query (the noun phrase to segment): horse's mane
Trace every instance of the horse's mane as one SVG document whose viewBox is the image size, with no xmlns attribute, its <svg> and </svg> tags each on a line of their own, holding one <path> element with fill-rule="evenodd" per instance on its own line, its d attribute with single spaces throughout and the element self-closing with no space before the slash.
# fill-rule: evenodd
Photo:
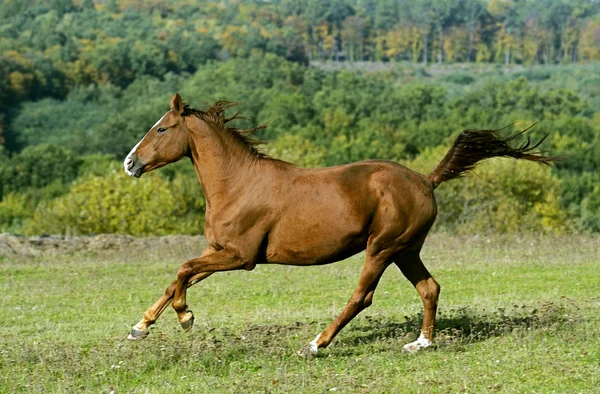
<svg viewBox="0 0 600 394">
<path fill-rule="evenodd" d="M 183 111 L 182 116 L 194 115 L 205 121 L 209 122 L 225 131 L 245 146 L 246 146 L 252 155 L 257 158 L 271 158 L 268 155 L 258 150 L 255 146 L 265 143 L 262 141 L 251 138 L 250 136 L 259 130 L 268 127 L 264 124 L 247 129 L 236 128 L 228 125 L 229 122 L 236 119 L 247 119 L 239 115 L 239 111 L 229 118 L 225 116 L 225 111 L 237 105 L 237 103 L 223 100 L 219 100 L 203 110 L 193 108 L 186 104 Z"/>
</svg>

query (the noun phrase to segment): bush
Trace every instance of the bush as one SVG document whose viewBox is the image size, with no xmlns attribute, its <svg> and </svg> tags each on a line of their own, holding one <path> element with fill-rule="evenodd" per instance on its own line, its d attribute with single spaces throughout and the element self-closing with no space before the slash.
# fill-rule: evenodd
<svg viewBox="0 0 600 394">
<path fill-rule="evenodd" d="M 290 133 L 279 138 L 275 141 L 267 145 L 265 151 L 274 158 L 286 161 L 305 168 L 318 167 L 323 165 L 323 152 L 312 144 L 309 140 L 303 138 L 299 135 Z"/>
<path fill-rule="evenodd" d="M 501 158 L 495 158 L 482 163 L 475 168 L 474 174 L 469 174 L 462 179 L 452 181 L 437 188 L 435 194 L 438 205 L 438 218 L 434 228 L 461 234 L 486 233 L 501 233 L 531 231 L 545 233 L 559 233 L 568 230 L 567 212 L 560 206 L 560 180 L 552 174 L 549 168 L 535 163 Z M 409 163 L 409 167 L 427 174 L 432 171 L 448 150 L 444 147 L 426 150 L 420 157 Z"/>
<path fill-rule="evenodd" d="M 8 193 L 0 202 L 0 233 L 8 232 L 11 233 L 18 233 L 22 231 L 27 219 L 30 218 L 35 207 L 34 203 L 24 194 Z"/>
<path fill-rule="evenodd" d="M 581 208 L 581 220 L 584 227 L 589 230 L 596 232 L 600 232 L 600 187 L 596 186 L 590 194 L 582 201 Z"/>
<path fill-rule="evenodd" d="M 442 80 L 452 83 L 460 85 L 468 85 L 472 84 L 475 80 L 475 78 L 469 74 L 465 73 L 453 73 L 444 77 Z"/>
<path fill-rule="evenodd" d="M 177 178 L 171 182 L 157 174 L 149 174 L 138 180 L 129 178 L 121 171 L 113 171 L 105 176 L 88 176 L 78 180 L 72 186 L 69 193 L 48 203 L 40 203 L 26 229 L 26 234 L 58 234 L 81 235 L 99 233 L 114 233 L 141 236 L 177 233 L 197 234 L 202 232 L 202 218 L 199 212 L 204 204 L 201 196 L 192 196 L 189 192 L 190 188 L 189 179 Z"/>
<path fill-rule="evenodd" d="M 26 148 L 20 153 L 13 156 L 8 160 L 0 161 L 0 197 L 11 192 L 21 192 L 30 188 L 42 188 L 54 183 L 68 184 L 77 177 L 81 163 L 81 159 L 70 150 L 54 145 L 42 144 L 35 146 L 30 146 Z"/>
</svg>

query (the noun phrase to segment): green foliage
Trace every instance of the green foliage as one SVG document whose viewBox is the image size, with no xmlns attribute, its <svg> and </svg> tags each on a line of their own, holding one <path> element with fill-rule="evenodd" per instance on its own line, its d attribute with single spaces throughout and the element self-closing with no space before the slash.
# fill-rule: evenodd
<svg viewBox="0 0 600 394">
<path fill-rule="evenodd" d="M 0 202 L 0 233 L 8 232 L 9 233 L 22 233 L 28 218 L 31 218 L 33 210 L 35 209 L 35 203 L 25 194 L 8 193 Z"/>
<path fill-rule="evenodd" d="M 474 82 L 476 80 L 475 79 L 472 75 L 464 73 L 454 73 L 449 75 L 444 78 L 445 81 L 461 85 L 468 85 Z"/>
<path fill-rule="evenodd" d="M 128 177 L 120 171 L 114 171 L 105 176 L 86 176 L 74 183 L 68 194 L 49 202 L 40 204 L 24 232 L 31 234 L 67 234 L 76 235 L 83 234 L 106 233 L 130 234 L 139 236 L 169 234 L 174 232 L 190 234 L 202 233 L 201 217 L 197 212 L 203 208 L 202 196 L 191 196 L 189 181 L 180 177 L 171 182 L 153 173 L 137 181 Z"/>
<path fill-rule="evenodd" d="M 179 91 L 196 108 L 220 98 L 239 99 L 241 113 L 248 116 L 248 121 L 235 121 L 242 127 L 268 122 L 270 126 L 256 137 L 270 141 L 266 149 L 271 155 L 304 167 L 325 166 L 376 158 L 417 163 L 424 160 L 429 164 L 421 171 L 430 172 L 443 156 L 452 139 L 463 128 L 498 127 L 518 121 L 506 134 L 514 133 L 540 120 L 528 134 L 535 140 L 550 134 L 542 147 L 557 155 L 567 155 L 569 160 L 558 164 L 555 172 L 518 163 L 514 169 L 498 161 L 497 168 L 484 166 L 476 170 L 494 185 L 470 178 L 440 187 L 436 193 L 441 205 L 437 228 L 462 232 L 564 231 L 559 222 L 572 224 L 570 230 L 596 230 L 586 198 L 593 192 L 597 177 L 591 175 L 600 165 L 600 118 L 589 115 L 588 96 L 575 94 L 573 82 L 545 85 L 555 77 L 538 82 L 503 75 L 478 76 L 469 86 L 449 82 L 447 77 L 410 80 L 406 73 L 326 72 L 292 63 L 274 55 L 254 53 L 247 59 L 207 64 L 187 78 L 168 73 L 163 80 L 151 77 L 139 77 L 125 89 L 109 85 L 82 87 L 72 90 L 66 100 L 48 99 L 26 103 L 11 122 L 12 132 L 27 149 L 11 156 L 0 153 L 0 173 L 4 177 L 3 192 L 21 194 L 34 205 L 62 196 L 75 177 L 104 176 L 112 170 L 121 171 L 121 159 L 168 108 L 168 92 Z M 160 170 L 169 182 L 185 182 L 190 193 L 181 216 L 188 219 L 201 217 L 201 210 L 192 203 L 200 192 L 193 168 L 186 162 Z M 35 165 L 30 165 L 16 176 L 17 162 L 34 162 L 44 152 L 50 167 L 40 175 Z M 529 195 L 514 184 L 524 185 L 532 190 L 545 189 L 544 195 Z M 169 227 L 168 232 L 195 232 L 200 227 L 184 227 Z M 556 74 L 578 79 L 586 75 L 558 69 Z M 37 143 L 50 143 L 61 146 L 51 148 Z M 51 231 L 32 226 L 29 231 Z M 18 219 L 24 223 L 30 218 Z"/>
<path fill-rule="evenodd" d="M 169 0 L 158 3 L 132 0 L 109 0 L 96 4 L 91 0 L 79 0 L 76 5 L 70 0 L 33 0 L 25 3 L 11 0 L 0 4 L 0 104 L 12 106 L 22 100 L 47 97 L 62 98 L 74 87 L 91 84 L 109 84 L 125 87 L 142 76 L 161 77 L 169 72 L 179 74 L 192 73 L 209 61 L 234 57 L 248 58 L 254 53 L 270 53 L 304 65 L 313 60 L 400 60 L 425 63 L 437 54 L 438 62 L 468 62 L 475 60 L 496 63 L 551 64 L 600 59 L 596 34 L 599 24 L 597 3 L 592 0 L 580 0 L 576 7 L 563 0 L 553 0 L 548 7 L 542 0 L 526 2 L 492 2 L 486 7 L 483 1 L 434 2 L 408 2 L 380 1 L 376 4 L 347 0 L 319 2 L 311 1 L 292 6 L 286 1 L 260 2 L 249 0 L 230 2 L 192 2 L 184 0 Z M 530 80 L 542 81 L 548 79 L 549 72 L 542 70 L 520 73 Z M 453 83 L 468 84 L 473 81 L 465 72 L 447 79 Z M 411 70 L 413 77 L 430 77 L 429 71 L 422 67 Z M 559 14 L 550 16 L 548 9 Z"/>
<path fill-rule="evenodd" d="M 115 160 L 113 155 L 107 154 L 89 154 L 80 157 L 82 161 L 79 170 L 79 176 L 82 177 L 93 175 L 99 176 L 106 175 L 112 171 L 121 170 L 123 165 L 121 161 Z"/>
<path fill-rule="evenodd" d="M 324 152 L 314 146 L 310 140 L 302 138 L 300 135 L 291 133 L 282 136 L 272 143 L 268 145 L 267 152 L 274 157 L 298 165 L 296 166 L 308 168 L 320 166 L 324 160 Z"/>
<path fill-rule="evenodd" d="M 68 0 L 21 2 L 10 0 L 0 4 L 0 141 L 6 140 L 0 156 L 0 204 L 5 207 L 2 226 L 21 232 L 30 218 L 18 206 L 33 208 L 65 195 L 75 178 L 105 177 L 112 170 L 121 171 L 121 159 L 168 108 L 169 95 L 177 91 L 195 108 L 222 98 L 237 101 L 248 122 L 236 121 L 236 127 L 269 123 L 256 137 L 269 141 L 269 154 L 306 167 L 333 165 L 372 158 L 408 161 L 430 160 L 429 172 L 445 154 L 445 148 L 463 128 L 497 128 L 517 122 L 506 134 L 540 123 L 527 134 L 536 140 L 550 134 L 541 149 L 570 158 L 549 172 L 560 189 L 550 188 L 546 197 L 528 195 L 512 183 L 548 188 L 548 180 L 539 172 L 542 184 L 532 183 L 522 174 L 510 180 L 510 168 L 485 169 L 499 186 L 455 182 L 455 196 L 447 197 L 449 184 L 440 188 L 439 195 L 454 204 L 440 210 L 439 228 L 453 229 L 474 219 L 460 231 L 559 231 L 557 223 L 568 214 L 572 229 L 598 231 L 594 217 L 594 196 L 600 159 L 600 70 L 598 65 L 513 67 L 483 65 L 427 66 L 406 63 L 360 64 L 336 71 L 323 71 L 333 65 L 317 63 L 315 59 L 421 61 L 439 54 L 443 62 L 479 61 L 519 63 L 551 63 L 600 57 L 596 47 L 597 11 L 585 0 L 573 8 L 561 0 L 552 1 L 552 9 L 559 10 L 555 20 L 536 2 L 517 3 L 472 1 L 458 2 L 382 2 L 248 1 L 229 2 L 226 7 L 214 2 L 112 0 L 101 2 Z M 192 167 L 188 165 L 174 165 L 161 170 L 165 183 L 185 185 L 183 217 L 199 217 L 194 197 L 200 193 Z M 528 37 L 533 30 L 541 36 Z"/>
<path fill-rule="evenodd" d="M 595 232 L 600 232 L 600 187 L 597 183 L 592 192 L 588 195 L 582 200 L 581 209 L 581 216 L 582 224 L 588 229 Z"/>
<path fill-rule="evenodd" d="M 435 228 L 459 234 L 504 233 L 525 232 L 560 233 L 570 230 L 567 212 L 561 207 L 560 180 L 543 166 L 535 163 L 506 159 L 491 159 L 478 166 L 475 171 L 462 179 L 440 186 L 435 193 L 438 204 L 438 217 Z M 408 163 L 408 167 L 427 174 L 438 164 L 447 149 L 440 147 L 432 150 L 427 150 L 418 158 Z"/>
<path fill-rule="evenodd" d="M 0 160 L 0 197 L 12 192 L 19 192 L 31 188 L 41 189 L 53 183 L 68 184 L 78 176 L 79 168 L 82 160 L 77 155 L 68 149 L 53 145 L 45 144 L 29 146 L 20 153 L 13 156 L 9 159 Z"/>
</svg>

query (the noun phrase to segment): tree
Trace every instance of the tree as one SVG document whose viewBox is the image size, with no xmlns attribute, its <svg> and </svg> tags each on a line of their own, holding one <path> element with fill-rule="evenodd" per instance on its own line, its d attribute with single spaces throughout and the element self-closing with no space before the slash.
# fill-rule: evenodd
<svg viewBox="0 0 600 394">
<path fill-rule="evenodd" d="M 342 38 L 345 43 L 347 54 L 347 59 L 354 61 L 358 57 L 359 60 L 363 60 L 364 48 L 364 23 L 361 17 L 357 15 L 349 16 L 342 22 Z M 356 56 L 356 52 L 358 52 L 358 56 Z"/>
<path fill-rule="evenodd" d="M 485 3 L 481 0 L 466 0 L 464 4 L 465 10 L 465 22 L 467 27 L 468 35 L 467 63 L 472 61 L 472 55 L 474 38 L 482 16 L 485 10 Z"/>
<path fill-rule="evenodd" d="M 85 11 L 95 11 L 95 6 L 93 0 L 83 0 L 82 4 L 81 2 L 80 10 Z"/>
<path fill-rule="evenodd" d="M 432 0 L 416 0 L 406 3 L 404 3 L 410 20 L 416 27 L 421 35 L 422 45 L 422 56 L 423 64 L 427 65 L 428 61 L 429 39 L 431 28 L 431 24 L 434 17 L 434 13 L 432 9 Z"/>
<path fill-rule="evenodd" d="M 4 136 L 3 138 L 4 122 L 4 115 L 2 114 L 0 114 L 0 149 L 1 151 L 3 149 L 2 145 L 5 143 Z M 2 154 L 0 150 L 0 154 L 0 155 Z"/>
<path fill-rule="evenodd" d="M 118 0 L 107 0 L 106 4 L 106 8 L 108 12 L 113 13 L 119 13 L 120 11 L 117 1 Z"/>
<path fill-rule="evenodd" d="M 70 13 L 75 11 L 76 10 L 72 0 L 52 0 L 51 4 L 51 8 L 57 12 L 59 16 L 61 16 L 67 13 Z"/>
<path fill-rule="evenodd" d="M 438 63 L 441 64 L 443 63 L 443 54 L 444 42 L 443 38 L 444 34 L 444 29 L 447 19 L 451 12 L 452 8 L 451 3 L 445 0 L 433 0 L 431 6 L 432 11 L 433 15 L 433 19 L 438 32 Z"/>
<path fill-rule="evenodd" d="M 600 15 L 596 15 L 595 17 L 587 20 L 582 30 L 579 53 L 581 59 L 596 61 L 600 60 Z"/>
<path fill-rule="evenodd" d="M 496 20 L 500 21 L 501 27 L 499 36 L 497 42 L 498 52 L 504 51 L 504 63 L 509 65 L 511 57 L 511 48 L 515 46 L 515 42 L 514 33 L 519 21 L 519 10 L 516 3 L 512 0 L 491 0 L 488 4 L 487 10 Z"/>
</svg>

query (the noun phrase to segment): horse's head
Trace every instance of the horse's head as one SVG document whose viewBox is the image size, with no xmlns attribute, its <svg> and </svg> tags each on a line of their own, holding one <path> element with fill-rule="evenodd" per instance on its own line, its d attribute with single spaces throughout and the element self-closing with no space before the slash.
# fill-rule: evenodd
<svg viewBox="0 0 600 394">
<path fill-rule="evenodd" d="M 156 123 L 142 139 L 131 151 L 124 160 L 124 168 L 127 175 L 140 178 L 143 173 L 148 172 L 179 160 L 188 154 L 189 148 L 189 134 L 185 123 L 185 119 L 182 115 L 185 107 L 179 93 L 172 96 L 170 104 L 171 110 L 162 117 Z"/>
</svg>

